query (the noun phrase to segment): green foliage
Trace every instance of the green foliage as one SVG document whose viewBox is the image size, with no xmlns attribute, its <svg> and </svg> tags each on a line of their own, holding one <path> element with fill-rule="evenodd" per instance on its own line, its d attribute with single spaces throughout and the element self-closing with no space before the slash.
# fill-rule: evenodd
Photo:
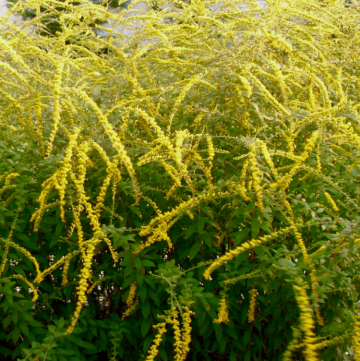
<svg viewBox="0 0 360 361">
<path fill-rule="evenodd" d="M 358 305 L 360 287 L 359 234 L 360 121 L 359 106 L 359 6 L 342 1 L 268 1 L 260 8 L 255 0 L 242 5 L 234 1 L 147 1 L 145 10 L 137 0 L 117 13 L 86 1 L 75 5 L 49 0 L 17 2 L 0 21 L 0 352 L 4 360 L 32 361 L 131 360 L 274 360 L 360 360 Z M 57 18 L 62 31 L 47 37 L 41 21 Z M 37 15 L 32 21 L 10 23 L 12 13 Z M 106 36 L 98 37 L 92 28 L 103 29 L 99 22 L 111 25 Z"/>
</svg>

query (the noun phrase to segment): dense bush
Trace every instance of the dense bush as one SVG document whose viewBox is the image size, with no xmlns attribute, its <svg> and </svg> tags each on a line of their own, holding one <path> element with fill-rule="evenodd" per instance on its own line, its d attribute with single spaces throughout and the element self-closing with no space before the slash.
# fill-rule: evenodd
<svg viewBox="0 0 360 361">
<path fill-rule="evenodd" d="M 342 1 L 274 0 L 267 3 L 206 0 L 147 2 L 134 1 L 125 11 L 112 12 L 86 1 L 74 6 L 67 2 L 61 4 L 54 0 L 17 2 L 6 16 L 0 18 L 0 277 L 1 359 L 63 361 L 98 360 L 242 360 L 360 360 L 360 321 L 358 317 L 360 216 L 359 209 L 360 148 L 359 99 L 359 6 Z M 57 17 L 61 31 L 52 36 L 42 36 L 45 16 Z M 32 21 L 11 23 L 11 13 L 38 13 Z M 103 22 L 110 23 L 105 37 L 93 32 L 94 19 L 98 20 L 95 27 L 104 30 Z"/>
</svg>

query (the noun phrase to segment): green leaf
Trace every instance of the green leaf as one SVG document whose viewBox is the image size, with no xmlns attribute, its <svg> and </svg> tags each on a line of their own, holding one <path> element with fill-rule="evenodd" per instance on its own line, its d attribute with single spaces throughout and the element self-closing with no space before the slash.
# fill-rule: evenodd
<svg viewBox="0 0 360 361">
<path fill-rule="evenodd" d="M 158 295 L 154 290 L 150 289 L 148 289 L 147 292 L 149 296 L 155 303 L 159 308 L 160 305 L 160 300 Z"/>
<path fill-rule="evenodd" d="M 150 347 L 154 338 L 155 337 L 151 334 L 147 336 L 144 341 L 143 346 L 143 352 L 146 353 Z"/>
<path fill-rule="evenodd" d="M 234 237 L 234 246 L 238 246 L 248 235 L 250 233 L 250 229 L 248 228 L 247 228 L 242 229 L 242 230 L 231 234 L 232 237 Z"/>
<path fill-rule="evenodd" d="M 190 250 L 189 254 L 189 258 L 192 259 L 195 257 L 200 250 L 201 248 L 201 242 L 199 241 L 193 245 Z"/>
<path fill-rule="evenodd" d="M 243 345 L 245 348 L 248 344 L 250 340 L 251 334 L 251 328 L 247 327 L 245 331 L 242 338 Z"/>
<path fill-rule="evenodd" d="M 147 300 L 141 304 L 141 310 L 144 318 L 147 319 L 150 313 L 150 304 L 148 300 Z"/>
<path fill-rule="evenodd" d="M 161 345 L 159 348 L 159 353 L 161 357 L 162 360 L 166 361 L 168 360 L 168 356 L 166 351 L 165 350 Z"/>
<path fill-rule="evenodd" d="M 141 269 L 138 269 L 136 272 L 136 280 L 140 287 L 143 283 L 144 277 L 143 273 Z"/>
<path fill-rule="evenodd" d="M 155 263 L 149 260 L 145 259 L 144 258 L 141 262 L 141 265 L 144 267 L 156 267 Z"/>
<path fill-rule="evenodd" d="M 146 337 L 145 336 L 148 332 L 150 328 L 151 324 L 151 319 L 150 317 L 148 318 L 143 320 L 141 324 L 141 331 L 142 337 Z"/>
<path fill-rule="evenodd" d="M 145 284 L 141 284 L 143 285 L 139 288 L 139 293 L 141 301 L 144 302 L 146 300 L 147 296 L 147 288 Z"/>
<path fill-rule="evenodd" d="M 251 230 L 252 236 L 255 240 L 256 239 L 259 233 L 260 224 L 258 218 L 256 217 L 255 216 L 252 220 L 251 225 Z"/>
<path fill-rule="evenodd" d="M 198 218 L 196 223 L 197 225 L 197 229 L 199 234 L 201 235 L 204 228 L 205 222 L 206 221 L 202 218 Z"/>
<path fill-rule="evenodd" d="M 21 331 L 25 336 L 29 338 L 29 329 L 27 323 L 25 323 L 25 322 L 21 320 L 19 323 L 19 328 L 20 326 Z"/>
<path fill-rule="evenodd" d="M 9 305 L 12 306 L 13 306 L 13 299 L 12 295 L 8 294 L 4 295 L 6 296 L 6 300 Z"/>
<path fill-rule="evenodd" d="M 187 239 L 196 231 L 196 226 L 197 225 L 193 224 L 186 230 L 184 238 Z"/>
<path fill-rule="evenodd" d="M 68 335 L 67 338 L 68 339 L 72 342 L 83 348 L 90 350 L 94 350 L 95 348 L 96 347 L 92 344 L 88 342 L 84 341 L 78 337 L 71 334 L 72 335 Z"/>
</svg>

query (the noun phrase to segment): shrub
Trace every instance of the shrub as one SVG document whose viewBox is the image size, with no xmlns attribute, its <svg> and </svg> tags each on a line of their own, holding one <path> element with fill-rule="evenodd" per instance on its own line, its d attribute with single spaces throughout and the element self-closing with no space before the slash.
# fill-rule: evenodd
<svg viewBox="0 0 360 361">
<path fill-rule="evenodd" d="M 142 2 L 134 0 L 128 8 L 115 13 L 86 1 L 76 6 L 66 2 L 60 4 L 55 0 L 17 2 L 6 16 L 0 17 L 0 150 L 0 234 L 1 354 L 17 360 L 75 361 L 104 359 L 119 360 L 331 360 L 360 360 L 359 277 L 359 145 L 359 6 L 341 1 L 269 1 L 265 3 L 207 0 Z M 47 16 L 58 18 L 61 31 L 51 36 L 42 36 L 41 21 Z M 11 23 L 11 13 L 38 13 L 32 21 Z M 107 31 L 102 38 L 94 32 L 93 27 Z"/>
</svg>

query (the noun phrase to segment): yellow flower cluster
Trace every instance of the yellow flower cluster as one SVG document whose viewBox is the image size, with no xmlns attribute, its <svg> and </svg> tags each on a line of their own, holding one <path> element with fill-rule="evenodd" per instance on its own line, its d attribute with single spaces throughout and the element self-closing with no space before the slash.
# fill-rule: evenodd
<svg viewBox="0 0 360 361">
<path fill-rule="evenodd" d="M 178 312 L 174 306 L 171 310 L 171 317 L 169 321 L 173 326 L 175 343 L 174 346 L 175 350 L 175 354 L 174 361 L 185 361 L 187 355 L 190 350 L 189 345 L 191 338 L 190 334 L 192 329 L 190 325 L 191 323 L 191 317 L 194 313 L 190 310 L 188 306 L 184 306 L 183 309 L 184 312 L 182 313 L 183 325 L 182 329 L 180 329 L 180 323 L 178 320 Z"/>
<path fill-rule="evenodd" d="M 317 290 L 317 286 L 319 285 L 318 279 L 316 276 L 316 268 L 314 264 L 314 263 L 309 260 L 309 265 L 311 269 L 310 275 L 311 281 L 311 287 L 313 295 L 317 297 L 318 298 L 320 298 L 319 294 Z M 315 308 L 315 313 L 317 317 L 318 322 L 320 326 L 325 326 L 325 323 L 323 317 L 321 316 L 319 304 L 317 300 L 316 299 L 315 303 L 318 307 Z"/>
<path fill-rule="evenodd" d="M 316 350 L 320 350 L 326 347 L 331 346 L 348 338 L 349 338 L 349 334 L 346 332 L 343 333 L 346 335 L 340 336 L 334 336 L 330 338 L 332 339 L 322 341 L 315 344 L 315 348 Z M 306 346 L 302 343 L 295 346 L 296 349 L 298 349 Z"/>
<path fill-rule="evenodd" d="M 7 189 L 9 188 L 10 184 L 12 179 L 20 176 L 20 174 L 16 173 L 12 173 L 8 174 L 5 178 L 5 182 L 4 186 L 0 189 L 0 195 Z"/>
<path fill-rule="evenodd" d="M 136 291 L 137 287 L 135 282 L 133 282 L 130 286 L 129 294 L 127 299 L 126 302 L 126 307 L 127 307 L 122 316 L 122 320 L 123 319 L 127 317 L 135 310 L 138 303 L 139 302 L 135 301 Z"/>
<path fill-rule="evenodd" d="M 58 190 L 59 194 L 60 202 L 60 216 L 63 222 L 65 222 L 65 213 L 64 209 L 65 203 L 65 196 L 68 180 L 67 182 L 67 177 L 72 168 L 71 161 L 72 161 L 73 149 L 76 146 L 78 137 L 80 132 L 80 128 L 75 128 L 73 134 L 70 135 L 69 142 L 68 146 L 65 152 L 65 155 L 62 166 L 59 171 L 55 173 L 54 186 Z"/>
<path fill-rule="evenodd" d="M 249 159 L 246 159 L 243 165 L 243 166 L 240 177 L 240 184 L 237 188 L 239 193 L 243 198 L 246 201 L 250 202 L 251 200 L 251 198 L 247 196 L 246 182 L 246 178 L 247 168 L 249 164 Z"/>
<path fill-rule="evenodd" d="M 35 277 L 34 283 L 40 283 L 41 281 L 41 273 L 39 264 L 35 257 L 28 251 L 24 248 L 11 241 L 7 240 L 8 241 L 5 241 L 8 245 L 14 248 L 26 256 L 28 259 L 32 261 L 35 267 L 37 274 L 36 279 Z"/>
<path fill-rule="evenodd" d="M 175 307 L 174 306 L 171 310 L 171 322 L 173 326 L 173 329 L 175 342 L 174 344 L 175 356 L 174 360 L 179 361 L 179 357 L 181 356 L 182 350 L 182 341 L 181 334 L 180 323 L 178 319 L 178 313 Z"/>
<path fill-rule="evenodd" d="M 7 262 L 7 258 L 9 250 L 9 244 L 6 244 L 5 246 L 2 262 L 0 266 L 0 276 L 1 276 L 5 269 L 6 264 Z"/>
<path fill-rule="evenodd" d="M 265 208 L 263 204 L 263 193 L 261 185 L 261 171 L 257 165 L 256 157 L 257 153 L 257 144 L 253 143 L 250 148 L 249 159 L 250 168 L 252 179 L 252 185 L 254 189 L 257 201 L 257 204 L 259 208 L 263 211 L 265 211 Z"/>
<path fill-rule="evenodd" d="M 231 322 L 230 321 L 229 318 L 229 314 L 227 304 L 225 294 L 220 300 L 220 307 L 218 313 L 218 318 L 213 321 L 213 322 L 218 324 Z"/>
<path fill-rule="evenodd" d="M 285 234 L 292 230 L 292 226 L 290 226 L 266 236 L 261 237 L 257 240 L 252 240 L 244 243 L 233 250 L 229 251 L 224 255 L 215 260 L 204 272 L 203 277 L 207 280 L 209 279 L 212 272 L 226 262 L 231 260 L 243 252 L 247 251 L 273 239 Z"/>
<path fill-rule="evenodd" d="M 249 293 L 250 295 L 250 302 L 248 314 L 248 322 L 251 323 L 255 321 L 255 309 L 256 303 L 257 291 L 254 287 L 253 289 L 251 289 Z"/>
<path fill-rule="evenodd" d="M 278 172 L 271 157 L 271 155 L 269 151 L 265 142 L 261 140 L 258 140 L 258 144 L 260 148 L 265 160 L 269 167 L 272 173 L 276 180 L 278 177 Z"/>
<path fill-rule="evenodd" d="M 281 187 L 283 188 L 287 188 L 292 179 L 292 178 L 302 165 L 309 156 L 311 151 L 313 150 L 316 144 L 316 142 L 319 136 L 319 131 L 315 131 L 307 141 L 306 146 L 305 144 L 304 150 L 292 166 L 292 167 L 288 173 L 284 175 L 277 181 L 271 184 L 271 188 L 274 189 Z"/>
<path fill-rule="evenodd" d="M 300 328 L 304 335 L 304 341 L 305 347 L 304 354 L 306 361 L 319 361 L 318 355 L 316 351 L 316 337 L 313 331 L 315 328 L 315 324 L 312 316 L 312 312 L 310 306 L 310 301 L 304 288 L 297 285 L 293 285 L 295 293 L 295 298 L 298 304 L 300 311 Z"/>
<path fill-rule="evenodd" d="M 51 152 L 56 133 L 58 129 L 60 120 L 60 98 L 61 92 L 62 78 L 65 62 L 61 59 L 57 64 L 55 72 L 54 85 L 53 92 L 54 98 L 53 121 L 53 127 L 51 132 L 49 136 L 48 144 L 46 152 L 46 156 L 49 156 Z"/>
<path fill-rule="evenodd" d="M 164 240 L 168 242 L 168 246 L 171 250 L 172 244 L 171 240 L 167 234 L 168 229 L 170 228 L 172 219 L 184 212 L 188 210 L 201 202 L 206 199 L 210 199 L 213 195 L 212 191 L 211 193 L 206 193 L 201 195 L 196 198 L 191 198 L 188 200 L 181 203 L 170 211 L 160 214 L 156 217 L 151 220 L 147 226 L 142 229 L 139 233 L 140 236 L 147 236 L 151 234 L 144 243 L 135 250 L 136 254 L 137 253 L 156 242 Z M 156 229 L 154 226 L 157 222 Z"/>
<path fill-rule="evenodd" d="M 334 211 L 339 212 L 340 210 L 335 202 L 331 196 L 328 192 L 324 192 L 325 196 L 331 205 Z"/>
<path fill-rule="evenodd" d="M 97 105 L 86 92 L 75 88 L 70 89 L 75 92 L 81 99 L 91 106 L 95 113 L 97 117 L 99 122 L 103 127 L 105 131 L 111 140 L 113 145 L 117 151 L 119 155 L 121 160 L 125 166 L 132 180 L 135 192 L 135 193 L 139 198 L 140 192 L 134 168 L 132 162 L 123 145 L 120 138 L 109 121 L 106 116 Z"/>
<path fill-rule="evenodd" d="M 360 318 L 358 314 L 356 317 L 355 315 L 354 323 L 352 339 L 353 341 L 353 350 L 355 354 L 354 360 L 356 361 L 360 361 Z"/>
<path fill-rule="evenodd" d="M 64 210 L 65 200 L 66 187 L 68 182 L 67 179 L 68 173 L 72 170 L 71 161 L 73 153 L 73 149 L 76 145 L 78 136 L 81 130 L 75 127 L 74 133 L 70 135 L 69 143 L 67 148 L 65 152 L 65 156 L 62 165 L 58 171 L 57 171 L 41 185 L 43 189 L 37 201 L 40 203 L 39 207 L 32 215 L 30 221 L 34 223 L 34 231 L 37 231 L 38 229 L 41 218 L 45 210 L 53 206 L 58 205 L 58 202 L 54 202 L 50 204 L 46 204 L 47 199 L 53 187 L 57 189 L 59 193 L 60 203 L 60 214 L 61 218 L 65 223 L 65 214 Z"/>
<path fill-rule="evenodd" d="M 87 250 L 86 255 L 83 261 L 83 267 L 81 271 L 79 283 L 77 289 L 77 294 L 78 298 L 73 316 L 70 324 L 68 328 L 64 334 L 71 334 L 76 324 L 79 317 L 84 304 L 87 300 L 86 292 L 88 287 L 88 280 L 91 275 L 91 270 L 92 260 L 94 255 L 95 247 L 93 244 L 89 244 Z"/>
<path fill-rule="evenodd" d="M 190 325 L 191 323 L 191 315 L 195 315 L 195 313 L 190 310 L 188 306 L 185 306 L 183 309 L 184 311 L 182 315 L 183 321 L 182 337 L 181 348 L 181 354 L 177 353 L 176 356 L 176 361 L 185 361 L 187 355 L 190 350 L 189 345 L 191 341 L 191 331 L 192 329 Z"/>
<path fill-rule="evenodd" d="M 44 278 L 45 276 L 53 271 L 59 267 L 68 260 L 74 255 L 75 252 L 76 255 L 76 251 L 72 254 L 71 253 L 64 257 L 61 257 L 58 261 L 54 263 L 49 267 L 40 273 L 40 276 L 39 274 L 34 282 L 40 283 Z"/>
<path fill-rule="evenodd" d="M 62 280 L 61 284 L 63 287 L 66 286 L 69 280 L 68 279 L 68 272 L 70 265 L 70 257 L 68 257 L 64 262 L 64 264 L 62 274 Z"/>
<path fill-rule="evenodd" d="M 161 343 L 163 334 L 166 333 L 166 324 L 167 322 L 166 321 L 157 325 L 153 326 L 154 328 L 158 329 L 158 331 L 157 335 L 156 335 L 151 347 L 150 347 L 147 358 L 146 357 L 145 361 L 154 361 L 158 354 L 158 348 Z"/>
<path fill-rule="evenodd" d="M 31 301 L 35 303 L 38 298 L 38 292 L 36 287 L 24 277 L 21 275 L 12 275 L 11 278 L 18 279 L 19 279 L 25 282 L 29 287 L 33 291 L 34 295 Z"/>
</svg>

